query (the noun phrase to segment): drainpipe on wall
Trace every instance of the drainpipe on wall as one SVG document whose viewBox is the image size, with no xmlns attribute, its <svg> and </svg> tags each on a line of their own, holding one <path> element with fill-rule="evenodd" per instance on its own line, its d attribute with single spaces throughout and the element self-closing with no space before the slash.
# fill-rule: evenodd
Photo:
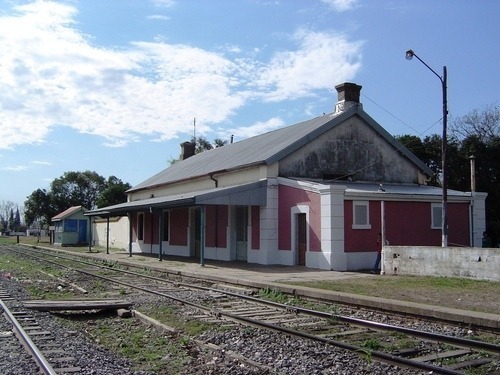
<svg viewBox="0 0 500 375">
<path fill-rule="evenodd" d="M 218 186 L 218 180 L 214 177 L 212 176 L 215 174 L 211 173 L 210 172 L 209 176 L 212 181 L 214 181 L 216 189 Z"/>
</svg>

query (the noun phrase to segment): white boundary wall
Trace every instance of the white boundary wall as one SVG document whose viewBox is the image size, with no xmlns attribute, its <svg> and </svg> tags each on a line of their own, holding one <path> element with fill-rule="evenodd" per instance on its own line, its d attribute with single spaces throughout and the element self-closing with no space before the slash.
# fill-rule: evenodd
<svg viewBox="0 0 500 375">
<path fill-rule="evenodd" d="M 428 247 L 406 246 L 384 246 L 383 251 L 383 260 L 384 270 L 386 275 L 442 276 L 457 277 L 467 277 L 487 280 L 500 281 L 500 249 L 496 248 L 460 247 Z"/>
</svg>

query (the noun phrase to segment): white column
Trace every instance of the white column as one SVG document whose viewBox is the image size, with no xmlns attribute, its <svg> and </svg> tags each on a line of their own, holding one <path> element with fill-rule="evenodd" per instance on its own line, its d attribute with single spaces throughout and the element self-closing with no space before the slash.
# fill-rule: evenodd
<svg viewBox="0 0 500 375">
<path fill-rule="evenodd" d="M 472 209 L 472 217 L 473 223 L 472 227 L 474 232 L 470 234 L 474 239 L 473 247 L 482 247 L 482 241 L 483 233 L 486 229 L 486 215 L 485 200 L 487 196 L 487 193 L 475 192 L 472 198 L 473 202 Z"/>
<path fill-rule="evenodd" d="M 252 262 L 262 264 L 272 264 L 276 262 L 274 257 L 278 250 L 278 184 L 277 179 L 268 179 L 267 194 L 267 198 L 266 205 L 260 208 L 260 249 L 256 251 L 251 251 L 252 257 L 257 256 L 257 259 L 248 259 Z"/>
<path fill-rule="evenodd" d="M 343 271 L 347 270 L 347 258 L 344 249 L 344 198 L 345 186 L 327 186 L 320 188 L 321 200 L 321 248 L 325 262 L 319 264 L 319 268 L 324 269 L 329 269 L 339 271 Z"/>
</svg>

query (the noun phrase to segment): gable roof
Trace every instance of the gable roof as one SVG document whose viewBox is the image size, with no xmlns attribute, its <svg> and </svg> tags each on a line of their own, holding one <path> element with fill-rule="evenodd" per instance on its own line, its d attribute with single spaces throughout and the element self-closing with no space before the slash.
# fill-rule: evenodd
<svg viewBox="0 0 500 375">
<path fill-rule="evenodd" d="M 80 206 L 73 206 L 60 213 L 53 217 L 52 217 L 51 221 L 59 221 L 71 216 L 72 215 L 77 212 L 81 211 L 85 212 L 88 210 Z"/>
<path fill-rule="evenodd" d="M 205 176 L 217 173 L 221 173 L 259 165 L 270 165 L 282 159 L 317 137 L 342 123 L 352 116 L 358 116 L 363 120 L 404 156 L 419 168 L 425 174 L 431 177 L 432 171 L 427 166 L 393 137 L 364 111 L 361 105 L 355 105 L 340 114 L 330 113 L 302 122 L 256 136 L 221 147 L 200 153 L 174 164 L 127 191 L 132 192 L 153 187 Z"/>
</svg>

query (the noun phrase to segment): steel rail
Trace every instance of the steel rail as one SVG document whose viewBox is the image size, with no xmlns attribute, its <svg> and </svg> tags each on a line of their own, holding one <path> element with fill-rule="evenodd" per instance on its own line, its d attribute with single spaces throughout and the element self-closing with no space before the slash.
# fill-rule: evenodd
<svg viewBox="0 0 500 375">
<path fill-rule="evenodd" d="M 218 317 L 222 316 L 237 321 L 275 331 L 281 332 L 315 341 L 318 341 L 347 350 L 358 353 L 368 353 L 373 357 L 384 361 L 409 367 L 421 369 L 438 374 L 449 375 L 463 375 L 463 373 L 453 370 L 447 369 L 427 363 L 414 361 L 378 351 L 368 351 L 361 347 L 317 336 L 272 324 L 240 316 L 194 303 L 168 294 L 156 291 L 119 280 L 104 276 L 98 275 L 88 271 L 76 269 L 72 267 L 58 264 L 61 266 L 87 275 L 142 291 L 148 293 L 164 297 L 212 314 Z M 50 263 L 55 263 L 53 261 L 43 260 Z"/>
<path fill-rule="evenodd" d="M 391 363 L 433 372 L 437 374 L 454 375 L 464 374 L 458 371 L 426 363 L 400 357 L 390 354 L 377 351 L 368 351 L 361 347 L 317 336 L 272 324 L 240 316 L 194 303 L 168 294 L 156 291 L 119 280 L 108 277 L 95 274 L 91 272 L 64 265 L 29 254 L 33 257 L 62 267 L 94 277 L 129 287 L 137 290 L 167 298 L 192 307 L 214 314 L 219 317 L 222 316 L 251 325 L 289 334 L 298 337 L 321 342 L 348 350 L 360 353 L 365 352 L 371 356 L 380 360 Z M 454 338 L 450 336 L 423 332 L 405 328 L 348 317 L 342 317 L 332 314 L 312 310 L 298 307 L 293 307 L 270 301 L 265 301 L 265 304 L 298 311 L 311 315 L 316 315 L 317 317 L 339 319 L 366 326 L 376 326 L 380 329 L 393 330 L 396 328 L 403 332 L 413 335 L 422 334 L 428 335 L 438 341 L 442 341 L 448 338 L 459 340 L 464 340 L 472 345 L 483 344 L 489 344 L 466 339 Z M 205 290 L 215 291 L 226 294 L 262 303 L 262 300 L 252 297 L 208 287 L 194 286 L 195 288 Z M 124 273 L 133 274 L 137 276 L 160 281 L 165 282 L 165 280 L 151 276 L 143 275 L 129 271 Z M 500 346 L 492 344 L 494 352 L 500 352 Z M 91 264 L 91 265 L 100 268 L 110 269 L 107 267 Z M 112 269 L 117 272 L 123 272 L 123 270 Z M 193 286 L 188 284 L 183 284 L 192 288 Z M 69 259 L 56 255 L 59 257 L 67 260 Z M 78 261 L 89 264 L 88 262 Z"/>
<path fill-rule="evenodd" d="M 0 306 L 4 314 L 12 325 L 13 325 L 13 329 L 21 343 L 31 355 L 44 374 L 49 375 L 56 375 L 56 372 L 29 336 L 3 301 L 0 298 Z"/>
<path fill-rule="evenodd" d="M 414 329 L 382 323 L 356 318 L 319 311 L 280 303 L 233 292 L 210 287 L 201 286 L 180 282 L 176 282 L 177 285 L 200 290 L 211 291 L 221 293 L 265 305 L 296 312 L 325 319 L 332 319 L 356 325 L 384 331 L 397 332 L 437 342 L 441 342 L 478 350 L 482 350 L 499 355 L 500 353 L 500 345 L 464 338 L 431 332 L 421 331 Z M 141 277 L 165 283 L 167 280 L 161 278 L 148 275 L 144 275 L 128 270 L 111 269 L 114 271 Z M 109 270 L 109 267 L 104 266 L 81 260 L 78 260 L 79 263 L 85 264 L 104 269 Z M 48 255 L 67 260 L 71 259 L 58 254 L 53 254 L 49 252 Z M 49 262 L 51 261 L 30 254 L 32 257 Z M 92 274 L 91 276 L 99 277 L 101 276 Z M 73 267 L 63 266 L 71 269 Z"/>
</svg>

